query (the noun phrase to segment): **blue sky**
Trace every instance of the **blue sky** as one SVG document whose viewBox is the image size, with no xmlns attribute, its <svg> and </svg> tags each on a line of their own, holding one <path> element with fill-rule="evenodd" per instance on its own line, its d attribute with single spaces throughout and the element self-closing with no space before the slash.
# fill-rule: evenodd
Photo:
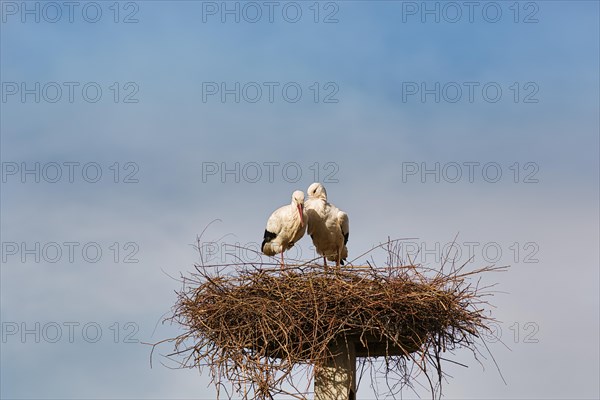
<svg viewBox="0 0 600 400">
<path fill-rule="evenodd" d="M 493 314 L 501 323 L 503 342 L 489 345 L 507 381 L 505 386 L 490 360 L 484 360 L 485 371 L 468 352 L 456 352 L 455 359 L 470 366 L 466 369 L 448 364 L 447 398 L 597 398 L 599 365 L 598 211 L 599 191 L 599 5 L 593 1 L 478 2 L 471 23 L 464 2 L 321 2 L 316 24 L 314 2 L 278 2 L 271 24 L 263 2 L 239 3 L 240 23 L 227 14 L 221 22 L 222 2 L 118 2 L 118 17 L 113 2 L 78 3 L 70 23 L 66 4 L 57 1 L 62 17 L 55 24 L 52 6 L 29 1 L 27 7 L 39 9 L 40 22 L 22 9 L 24 3 L 2 1 L 0 43 L 2 192 L 1 197 L 2 266 L 1 271 L 1 398 L 214 398 L 208 376 L 149 364 L 149 347 L 124 341 L 154 342 L 179 333 L 176 326 L 155 325 L 172 307 L 179 284 L 169 277 L 190 271 L 198 258 L 191 245 L 207 224 L 219 218 L 206 233 L 211 241 L 226 235 L 228 243 L 257 244 L 270 211 L 287 202 L 294 189 L 304 190 L 316 179 L 324 181 L 332 202 L 348 212 L 351 221 L 350 258 L 391 237 L 413 238 L 409 244 L 432 249 L 418 260 L 433 267 L 436 251 L 457 236 L 464 263 L 469 243 L 476 243 L 472 267 L 490 263 L 511 264 L 509 272 L 484 278 L 500 284 Z M 240 102 L 203 92 L 209 84 L 233 88 L 238 82 Z M 93 344 L 81 332 L 89 323 L 102 329 L 102 337 Z M 228 250 L 219 241 L 214 261 L 231 260 Z M 263 14 L 259 23 L 247 22 L 251 8 L 258 4 Z M 422 20 L 423 7 L 440 8 L 439 23 L 429 14 Z M 308 238 L 298 244 L 304 259 L 313 254 Z M 32 93 L 21 98 L 22 83 L 33 91 L 39 81 L 39 104 Z M 51 344 L 53 324 L 63 327 L 61 339 Z M 40 322 L 39 344 L 34 333 L 21 337 L 21 328 L 34 329 Z M 38 162 L 40 178 L 21 174 L 23 168 L 35 169 Z M 454 4 L 463 13 L 455 24 L 451 21 Z M 288 22 L 296 8 L 303 12 L 298 23 Z M 297 103 L 289 100 L 298 86 L 303 92 Z M 103 251 L 96 262 L 94 254 L 81 252 L 81 248 Z M 98 23 L 87 22 L 97 9 L 102 10 Z M 76 242 L 72 261 L 65 243 Z M 68 339 L 69 323 L 74 323 L 74 341 Z M 501 249 L 499 258 L 482 249 Z M 98 86 L 103 96 L 90 103 Z M 263 97 L 252 102 L 257 85 Z M 62 176 L 52 183 L 57 164 Z M 370 399 L 368 384 L 359 393 Z M 69 102 L 68 84 L 73 86 L 73 102 Z M 272 103 L 268 98 L 269 84 L 274 88 Z M 68 180 L 69 164 L 73 169 L 73 183 Z M 222 169 L 236 170 L 240 171 L 221 176 Z M 253 179 L 258 164 L 261 179 Z M 421 89 L 434 90 L 421 98 Z M 338 22 L 323 23 L 328 15 Z M 129 16 L 138 22 L 122 23 Z"/>
</svg>

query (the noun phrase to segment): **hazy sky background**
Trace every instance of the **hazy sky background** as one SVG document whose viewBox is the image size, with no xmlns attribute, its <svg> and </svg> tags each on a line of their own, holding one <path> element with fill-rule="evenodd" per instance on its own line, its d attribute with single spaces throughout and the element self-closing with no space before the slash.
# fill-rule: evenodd
<svg viewBox="0 0 600 400">
<path fill-rule="evenodd" d="M 446 398 L 599 398 L 599 385 L 599 4 L 595 1 L 475 2 L 472 10 L 463 2 L 275 2 L 271 23 L 266 3 L 181 1 L 75 2 L 71 13 L 65 2 L 2 2 L 0 49 L 2 190 L 1 195 L 1 397 L 9 399 L 214 398 L 208 375 L 162 367 L 159 354 L 149 366 L 150 348 L 139 342 L 154 342 L 179 334 L 179 328 L 159 323 L 172 306 L 180 283 L 168 277 L 191 271 L 199 256 L 191 245 L 211 220 L 205 239 L 251 246 L 259 245 L 268 215 L 315 180 L 324 181 L 331 201 L 350 214 L 350 259 L 389 238 L 407 238 L 406 252 L 422 247 L 417 262 L 437 266 L 439 252 L 458 234 L 459 261 L 467 262 L 473 248 L 472 268 L 489 264 L 512 265 L 508 272 L 483 277 L 485 283 L 499 282 L 493 313 L 502 342 L 489 345 L 507 382 L 505 386 L 490 358 L 479 364 L 467 350 L 449 357 L 470 366 L 445 365 L 451 377 L 444 387 Z M 252 258 L 220 243 L 211 244 L 211 263 Z M 314 254 L 308 237 L 298 244 L 298 257 L 309 258 Z M 365 378 L 358 396 L 373 398 Z M 373 258 L 383 264 L 386 255 L 379 251 Z M 238 15 L 224 13 L 224 7 L 240 10 Z M 221 84 L 234 91 L 221 97 Z M 172 348 L 162 345 L 156 352 L 167 354 Z"/>
</svg>

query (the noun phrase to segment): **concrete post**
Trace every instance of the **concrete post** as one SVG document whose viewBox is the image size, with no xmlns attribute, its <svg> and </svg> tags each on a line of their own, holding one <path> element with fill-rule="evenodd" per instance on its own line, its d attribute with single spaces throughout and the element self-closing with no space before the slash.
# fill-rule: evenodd
<svg viewBox="0 0 600 400">
<path fill-rule="evenodd" d="M 334 356 L 326 364 L 315 371 L 314 389 L 315 393 L 315 400 L 356 400 L 356 354 L 354 342 L 347 342 L 340 340 L 330 344 L 329 349 Z"/>
</svg>

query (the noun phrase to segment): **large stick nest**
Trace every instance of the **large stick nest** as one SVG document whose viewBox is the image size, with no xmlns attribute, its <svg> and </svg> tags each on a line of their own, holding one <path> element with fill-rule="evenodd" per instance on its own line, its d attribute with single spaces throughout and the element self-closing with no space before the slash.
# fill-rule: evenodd
<svg viewBox="0 0 600 400">
<path fill-rule="evenodd" d="M 315 372 L 333 356 L 330 344 L 342 340 L 350 345 L 355 345 L 359 363 L 372 363 L 383 358 L 385 367 L 378 369 L 372 377 L 383 376 L 392 392 L 411 382 L 410 378 L 422 373 L 427 379 L 433 396 L 441 395 L 442 363 L 441 353 L 463 347 L 476 351 L 477 340 L 491 320 L 483 297 L 490 294 L 473 279 L 483 272 L 500 269 L 495 266 L 463 273 L 463 267 L 443 266 L 437 271 L 414 265 L 380 268 L 355 266 L 325 269 L 318 265 L 288 266 L 284 272 L 278 267 L 250 266 L 241 264 L 228 269 L 229 273 L 206 266 L 196 266 L 196 272 L 183 279 L 183 289 L 179 292 L 172 319 L 184 327 L 185 332 L 175 339 L 176 355 L 183 358 L 180 362 L 183 367 L 209 367 L 213 381 L 218 389 L 225 388 L 224 382 L 229 381 L 237 395 L 252 399 L 267 398 L 278 393 L 286 393 L 298 398 L 306 398 L 311 386 L 301 389 L 296 386 L 300 380 L 311 383 Z M 308 374 L 298 375 L 298 366 L 307 368 Z M 234 395 L 228 391 L 227 397 Z"/>
</svg>

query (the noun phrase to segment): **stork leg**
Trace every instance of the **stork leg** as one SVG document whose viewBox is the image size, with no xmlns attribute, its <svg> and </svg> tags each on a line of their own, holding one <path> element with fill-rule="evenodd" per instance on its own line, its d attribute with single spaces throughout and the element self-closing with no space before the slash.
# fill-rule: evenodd
<svg viewBox="0 0 600 400">
<path fill-rule="evenodd" d="M 283 270 L 285 266 L 284 263 L 283 250 L 281 253 L 281 270 Z"/>
<path fill-rule="evenodd" d="M 327 261 L 325 256 L 323 257 L 324 263 L 324 268 L 327 269 Z"/>
</svg>

